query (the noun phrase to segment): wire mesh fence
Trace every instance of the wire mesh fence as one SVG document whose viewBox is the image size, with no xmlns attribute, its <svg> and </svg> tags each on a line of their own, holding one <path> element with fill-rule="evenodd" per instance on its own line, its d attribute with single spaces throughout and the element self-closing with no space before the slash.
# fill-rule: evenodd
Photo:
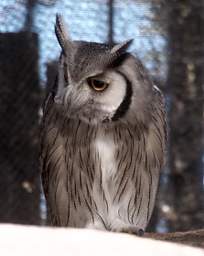
<svg viewBox="0 0 204 256">
<path fill-rule="evenodd" d="M 120 1 L 115 5 L 115 13 L 112 25 L 114 28 L 110 27 L 110 1 L 65 1 L 61 0 L 57 1 L 11 0 L 2 0 L 0 4 L 0 52 L 1 56 L 0 61 L 0 92 L 1 96 L 0 101 L 0 127 L 1 141 L 0 148 L 1 190 L 0 203 L 1 207 L 0 212 L 0 220 L 5 222 L 40 223 L 39 207 L 40 197 L 40 185 L 38 163 L 38 136 L 39 114 L 41 104 L 47 82 L 51 85 L 55 78 L 56 64 L 60 49 L 57 43 L 54 33 L 54 28 L 55 16 L 57 12 L 62 13 L 67 23 L 70 34 L 73 39 L 102 42 L 107 42 L 109 38 L 110 29 L 114 30 L 114 41 L 120 41 L 130 38 L 136 38 L 135 42 L 133 46 L 134 50 L 145 45 L 146 49 L 139 52 L 142 58 L 145 59 L 150 68 L 153 64 L 154 59 L 147 58 L 147 52 L 154 51 L 154 40 L 144 33 L 144 29 L 151 26 L 150 21 L 148 18 L 150 11 L 148 4 L 137 4 L 133 2 L 127 5 Z M 163 46 L 162 37 L 159 43 Z M 41 202 L 41 210 L 44 209 Z"/>
<path fill-rule="evenodd" d="M 152 1 L 122 1 L 88 0 L 84 1 L 76 0 L 1 0 L 0 5 L 0 121 L 0 169 L 1 173 L 0 184 L 0 222 L 7 222 L 39 224 L 46 218 L 45 206 L 41 193 L 38 162 L 38 135 L 42 100 L 46 92 L 46 88 L 50 88 L 55 79 L 57 59 L 60 51 L 54 32 L 54 26 L 56 13 L 61 13 L 67 22 L 70 35 L 74 40 L 81 40 L 101 42 L 122 41 L 134 37 L 134 42 L 131 51 L 138 55 L 149 70 L 153 78 L 159 85 L 163 85 L 167 77 L 166 40 L 161 29 L 157 27 L 153 21 L 155 13 L 152 9 Z M 159 223 L 163 227 L 161 231 L 165 231 L 165 225 Z M 158 2 L 154 7 L 162 4 Z"/>
</svg>

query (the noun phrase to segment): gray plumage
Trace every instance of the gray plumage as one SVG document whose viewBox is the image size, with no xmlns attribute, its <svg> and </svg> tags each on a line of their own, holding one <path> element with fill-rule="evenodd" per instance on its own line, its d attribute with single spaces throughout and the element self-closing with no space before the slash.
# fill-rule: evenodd
<svg viewBox="0 0 204 256">
<path fill-rule="evenodd" d="M 160 171 L 164 162 L 166 135 L 165 113 L 162 94 L 152 83 L 148 76 L 146 71 L 138 59 L 126 51 L 131 41 L 127 41 L 113 46 L 104 44 L 70 40 L 65 29 L 61 16 L 57 16 L 55 29 L 62 52 L 59 62 L 57 82 L 53 93 L 50 93 L 45 103 L 41 137 L 41 161 L 42 181 L 48 208 L 48 217 L 51 225 L 85 228 L 93 228 L 137 233 L 140 229 L 145 230 L 151 216 L 154 207 Z"/>
</svg>

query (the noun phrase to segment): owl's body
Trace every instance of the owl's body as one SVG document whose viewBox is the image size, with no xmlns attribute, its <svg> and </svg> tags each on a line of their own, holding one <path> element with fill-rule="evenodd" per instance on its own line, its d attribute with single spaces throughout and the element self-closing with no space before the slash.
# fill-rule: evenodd
<svg viewBox="0 0 204 256">
<path fill-rule="evenodd" d="M 49 96 L 45 105 L 42 132 L 42 150 L 41 154 L 42 180 L 48 207 L 49 219 L 52 225 L 85 228 L 92 228 L 119 231 L 136 232 L 141 229 L 145 230 L 151 215 L 154 205 L 158 184 L 160 170 L 163 164 L 165 147 L 165 115 L 162 95 L 158 89 L 153 86 L 140 62 L 130 54 L 124 52 L 128 42 L 113 47 L 101 44 L 71 41 L 71 46 L 65 38 L 61 21 L 58 16 L 56 31 L 63 52 L 60 59 L 58 77 L 55 93 Z"/>
</svg>

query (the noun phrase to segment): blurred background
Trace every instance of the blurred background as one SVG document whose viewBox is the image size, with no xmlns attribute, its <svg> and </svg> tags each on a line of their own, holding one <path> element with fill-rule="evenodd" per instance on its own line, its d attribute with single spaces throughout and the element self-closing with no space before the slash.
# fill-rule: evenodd
<svg viewBox="0 0 204 256">
<path fill-rule="evenodd" d="M 56 64 L 60 51 L 54 32 L 55 16 L 57 12 L 62 13 L 68 25 L 69 33 L 73 39 L 102 42 L 118 42 L 134 37 L 134 42 L 130 50 L 142 60 L 155 83 L 165 93 L 168 116 L 169 134 L 168 156 L 166 168 L 162 172 L 157 202 L 148 231 L 165 232 L 204 228 L 204 188 L 203 147 L 204 63 L 204 0 L 195 1 L 191 0 L 98 0 L 0 0 L 0 6 L 0 222 L 6 222 L 44 225 L 46 221 L 46 210 L 45 203 L 41 190 L 38 164 L 39 134 L 39 128 L 41 113 L 41 105 L 46 93 L 53 84 L 56 73 Z"/>
</svg>

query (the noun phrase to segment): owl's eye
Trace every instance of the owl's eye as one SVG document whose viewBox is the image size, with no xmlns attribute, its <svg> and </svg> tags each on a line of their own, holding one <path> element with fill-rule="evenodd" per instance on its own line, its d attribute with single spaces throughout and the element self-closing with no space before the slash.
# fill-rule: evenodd
<svg viewBox="0 0 204 256">
<path fill-rule="evenodd" d="M 95 78 L 88 78 L 87 81 L 89 86 L 94 90 L 100 92 L 104 91 L 109 85 L 110 84 L 106 82 Z"/>
</svg>

